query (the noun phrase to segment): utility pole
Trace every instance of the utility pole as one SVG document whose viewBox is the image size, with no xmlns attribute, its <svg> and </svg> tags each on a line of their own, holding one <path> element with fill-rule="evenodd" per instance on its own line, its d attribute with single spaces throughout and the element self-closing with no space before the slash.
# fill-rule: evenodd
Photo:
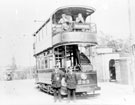
<svg viewBox="0 0 135 105">
<path fill-rule="evenodd" d="M 134 71 L 135 67 L 135 58 L 134 53 L 133 49 L 134 51 L 134 46 L 132 42 L 133 39 L 131 38 L 133 38 L 132 33 L 132 29 L 131 16 L 131 11 L 130 0 L 128 0 L 128 15 L 129 21 L 128 19 L 129 23 L 129 31 L 130 45 L 130 57 L 131 61 L 130 68 L 130 72 L 131 80 L 131 84 L 133 88 L 133 92 L 135 92 L 135 69 Z"/>
<path fill-rule="evenodd" d="M 128 19 L 129 23 L 129 35 L 131 41 L 132 36 L 132 32 L 131 19 L 131 13 L 130 4 L 130 0 L 128 0 L 128 13 L 129 21 Z"/>
</svg>

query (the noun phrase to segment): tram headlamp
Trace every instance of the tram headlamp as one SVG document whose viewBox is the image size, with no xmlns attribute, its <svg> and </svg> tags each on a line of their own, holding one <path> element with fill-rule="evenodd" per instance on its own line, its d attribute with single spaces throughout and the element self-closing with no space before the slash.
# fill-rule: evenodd
<svg viewBox="0 0 135 105">
<path fill-rule="evenodd" d="M 81 74 L 81 78 L 84 80 L 87 79 L 87 75 L 85 74 Z"/>
</svg>

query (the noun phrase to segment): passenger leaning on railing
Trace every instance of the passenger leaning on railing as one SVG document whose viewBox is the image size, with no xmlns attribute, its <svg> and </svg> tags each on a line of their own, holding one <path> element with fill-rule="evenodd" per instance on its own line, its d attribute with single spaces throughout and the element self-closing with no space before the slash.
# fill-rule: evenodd
<svg viewBox="0 0 135 105">
<path fill-rule="evenodd" d="M 62 28 L 65 32 L 65 30 L 70 30 L 71 29 L 72 21 L 72 17 L 70 15 L 62 14 L 62 18 L 60 19 L 58 23 L 62 24 Z"/>
<path fill-rule="evenodd" d="M 81 13 L 79 13 L 77 18 L 76 19 L 76 23 L 84 23 L 84 19 Z"/>
<path fill-rule="evenodd" d="M 84 19 L 81 13 L 80 12 L 76 18 L 75 23 L 76 24 L 80 25 L 84 24 Z M 78 31 L 84 31 L 84 29 L 80 28 L 76 28 L 73 30 Z"/>
</svg>

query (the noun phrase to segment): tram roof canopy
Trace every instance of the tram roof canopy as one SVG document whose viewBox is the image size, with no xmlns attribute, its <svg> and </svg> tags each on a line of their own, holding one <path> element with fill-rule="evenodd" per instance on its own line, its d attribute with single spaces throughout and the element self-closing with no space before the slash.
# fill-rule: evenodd
<svg viewBox="0 0 135 105">
<path fill-rule="evenodd" d="M 93 12 L 94 14 L 95 9 L 93 8 L 81 6 L 73 6 L 71 7 L 65 7 L 57 9 L 55 13 L 54 13 L 52 17 L 54 17 L 52 18 L 56 20 L 55 21 L 61 20 L 60 19 L 62 14 L 64 14 L 69 15 L 73 17 L 74 20 L 80 12 L 84 18 L 85 20 L 86 18 L 86 17 L 92 14 Z"/>
</svg>

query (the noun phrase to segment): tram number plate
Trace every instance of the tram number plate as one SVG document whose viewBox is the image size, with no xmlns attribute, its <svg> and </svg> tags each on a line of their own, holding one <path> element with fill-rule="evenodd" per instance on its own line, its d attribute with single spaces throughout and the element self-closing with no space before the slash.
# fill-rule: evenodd
<svg viewBox="0 0 135 105">
<path fill-rule="evenodd" d="M 87 86 L 82 86 L 81 88 L 85 89 L 89 89 L 91 87 Z"/>
<path fill-rule="evenodd" d="M 81 86 L 80 85 L 79 90 L 90 91 L 91 90 L 90 86 Z"/>
</svg>

